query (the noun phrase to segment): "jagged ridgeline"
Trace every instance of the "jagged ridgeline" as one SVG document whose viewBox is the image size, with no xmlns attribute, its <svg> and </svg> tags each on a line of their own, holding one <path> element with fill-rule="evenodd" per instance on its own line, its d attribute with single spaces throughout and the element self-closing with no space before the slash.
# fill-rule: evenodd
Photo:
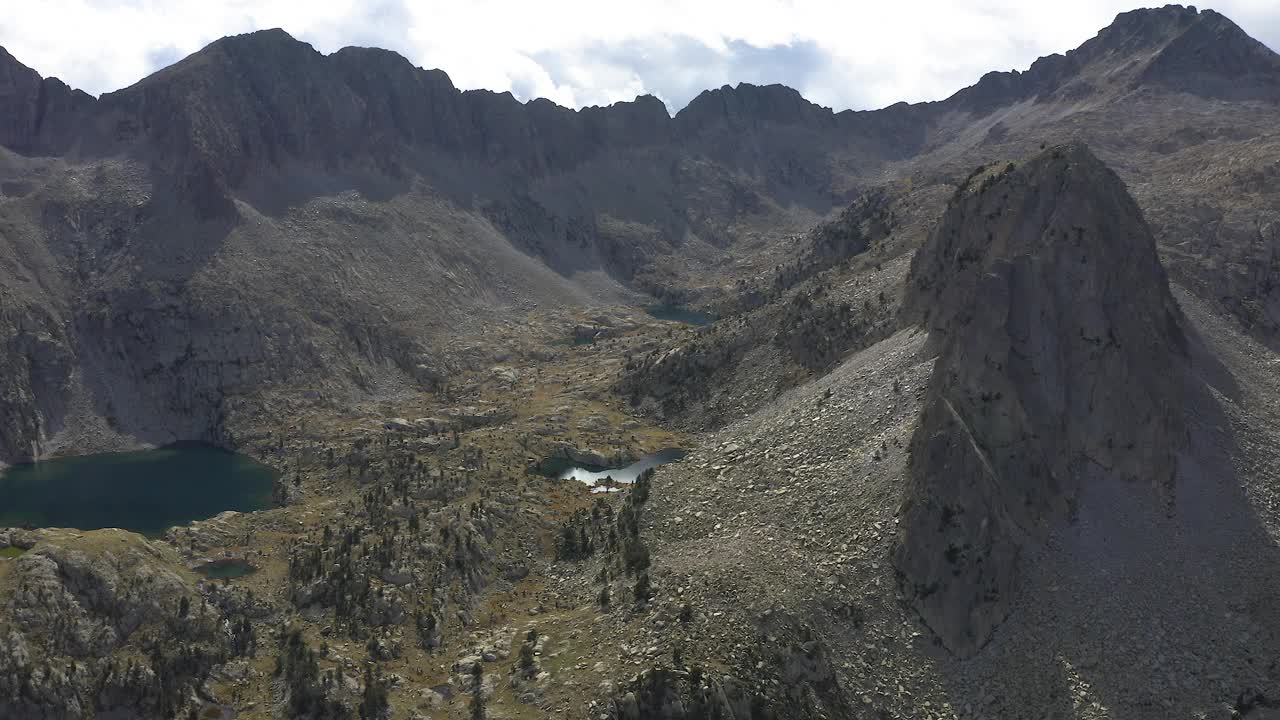
<svg viewBox="0 0 1280 720">
<path fill-rule="evenodd" d="M 979 649 L 1008 612 L 1017 585 L 1020 551 L 1071 518 L 1083 488 L 1090 483 L 1143 483 L 1151 486 L 1151 502 L 1172 505 L 1178 451 L 1187 444 L 1180 377 L 1187 352 L 1181 313 L 1171 296 L 1151 232 L 1120 179 L 1081 144 L 1053 148 L 1023 163 L 978 168 L 956 192 L 935 232 L 914 258 L 902 313 L 905 320 L 928 328 L 930 349 L 938 354 L 920 422 L 911 443 L 910 477 L 896 557 L 907 596 L 949 649 L 964 656 Z"/>
<path fill-rule="evenodd" d="M 116 530 L 0 530 L 0 719 L 36 717 L 550 717 L 631 720 L 874 718 L 1263 718 L 1280 699 L 1280 371 L 1280 58 L 1216 12 L 1172 6 L 1124 13 L 1078 48 L 983 78 L 943 100 L 836 113 L 780 85 L 711 88 L 674 115 L 655 97 L 578 110 L 454 85 L 444 73 L 370 47 L 324 54 L 276 29 L 222 39 L 126 88 L 93 99 L 0 53 L 0 464 L 195 439 L 234 449 L 280 469 L 273 508 L 199 520 L 152 540 Z M 546 471 L 565 461 L 596 467 L 678 446 L 689 455 L 597 493 Z M 214 579 L 213 568 L 258 570 Z"/>
<path fill-rule="evenodd" d="M 446 75 L 384 50 L 348 47 L 326 56 L 278 29 L 224 38 L 126 88 L 93 98 L 0 53 L 0 346 L 0 462 L 20 462 L 75 448 L 198 439 L 232 447 L 256 415 L 277 412 L 271 391 L 335 406 L 392 384 L 430 392 L 477 358 L 450 345 L 462 328 L 477 334 L 495 320 L 523 321 L 529 310 L 634 303 L 639 294 L 739 311 L 759 329 L 722 334 L 715 347 L 694 346 L 635 376 L 663 381 L 706 363 L 734 366 L 758 344 L 778 347 L 768 363 L 780 389 L 831 367 L 846 352 L 884 335 L 899 277 L 879 279 L 870 296 L 779 302 L 817 289 L 853 255 L 875 253 L 879 229 L 895 235 L 936 211 L 928 187 L 950 186 L 969 166 L 994 156 L 1019 157 L 1049 138 L 1084 137 L 1120 172 L 1145 174 L 1139 195 L 1178 281 L 1232 313 L 1273 347 L 1280 329 L 1277 187 L 1274 105 L 1280 97 L 1280 58 L 1216 12 L 1174 7 L 1128 12 L 1074 51 L 1042 58 L 1024 72 L 994 72 L 943 101 L 834 113 L 779 85 L 722 87 L 702 93 L 674 116 L 654 96 L 577 111 L 504 93 L 457 89 Z M 866 207 L 891 209 L 883 223 L 869 216 L 861 238 L 837 221 L 804 257 L 786 245 L 857 197 L 871 198 L 896 181 L 910 187 L 910 204 L 896 188 Z M 774 391 L 753 394 L 744 376 L 739 400 L 723 403 L 678 385 L 653 400 L 713 425 L 766 402 Z M 777 269 L 764 285 L 738 284 Z"/>
</svg>

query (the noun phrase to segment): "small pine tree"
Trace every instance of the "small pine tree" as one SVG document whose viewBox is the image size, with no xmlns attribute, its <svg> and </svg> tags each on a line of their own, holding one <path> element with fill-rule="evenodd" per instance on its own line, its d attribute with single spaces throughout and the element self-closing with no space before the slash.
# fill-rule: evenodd
<svg viewBox="0 0 1280 720">
<path fill-rule="evenodd" d="M 691 605 L 688 603 L 684 603 L 679 614 L 679 619 L 682 624 L 687 624 L 693 620 L 693 613 Z"/>
<path fill-rule="evenodd" d="M 642 606 L 646 604 L 652 598 L 652 591 L 649 578 L 647 572 L 642 572 L 637 579 L 634 589 L 634 596 L 636 604 Z"/>
<path fill-rule="evenodd" d="M 360 720 L 380 720 L 386 716 L 389 708 L 387 688 L 379 673 L 375 673 L 373 665 L 366 665 L 365 683 L 360 706 Z"/>
<path fill-rule="evenodd" d="M 483 694 L 483 670 L 482 663 L 478 662 L 473 666 L 472 674 L 473 680 L 473 694 L 470 703 L 469 711 L 471 720 L 485 720 L 486 716 Z"/>
<path fill-rule="evenodd" d="M 534 643 L 527 641 L 520 648 L 520 669 L 526 676 L 534 674 L 534 668 L 535 664 L 534 655 Z"/>
<path fill-rule="evenodd" d="M 561 558 L 571 560 L 578 558 L 579 556 L 578 536 L 570 525 L 566 524 L 562 529 Z"/>
</svg>

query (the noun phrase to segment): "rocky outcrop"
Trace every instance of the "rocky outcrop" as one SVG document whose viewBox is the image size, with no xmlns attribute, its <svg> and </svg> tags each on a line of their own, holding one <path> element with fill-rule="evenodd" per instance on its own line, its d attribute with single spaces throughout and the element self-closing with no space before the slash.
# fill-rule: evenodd
<svg viewBox="0 0 1280 720">
<path fill-rule="evenodd" d="M 784 613 L 768 611 L 760 616 L 760 637 L 739 675 L 722 674 L 700 666 L 647 668 L 616 690 L 603 709 L 601 716 L 614 720 L 696 720 L 704 718 L 756 718 L 771 720 L 790 718 L 835 718 L 856 717 L 853 707 L 839 681 L 830 652 L 811 630 L 797 623 Z"/>
<path fill-rule="evenodd" d="M 531 471 L 547 474 L 557 474 L 566 469 L 566 463 L 591 468 L 615 468 L 625 466 L 633 462 L 639 457 L 633 449 L 623 447 L 614 449 L 610 453 L 590 448 L 580 447 L 568 441 L 554 441 L 546 445 L 540 452 L 542 459 L 530 465 Z"/>
<path fill-rule="evenodd" d="M 677 115 L 677 122 L 683 133 L 695 135 L 716 127 L 725 127 L 739 131 L 753 129 L 765 124 L 794 125 L 834 128 L 836 124 L 835 115 L 829 110 L 807 100 L 794 89 L 781 85 L 756 86 L 749 83 L 741 83 L 735 87 L 728 86 L 704 91 L 692 100 L 686 108 Z"/>
<path fill-rule="evenodd" d="M 210 669 L 230 656 L 231 648 L 222 626 L 222 614 L 203 600 L 171 548 L 119 530 L 105 530 L 82 534 L 61 530 L 43 530 L 33 534 L 31 550 L 14 559 L 2 560 L 0 593 L 0 716 L 18 718 L 177 717 Z"/>
<path fill-rule="evenodd" d="M 980 169 L 957 191 L 934 234 L 913 259 L 903 316 L 929 330 L 929 345 L 938 355 L 919 424 L 911 443 L 910 477 L 895 557 L 907 598 L 948 648 L 962 656 L 978 651 L 1007 613 L 1017 586 L 1019 556 L 1029 544 L 1041 542 L 1057 524 L 1069 521 L 1081 490 L 1090 483 L 1143 483 L 1151 487 L 1151 503 L 1172 504 L 1177 453 L 1186 445 L 1180 378 L 1186 352 L 1181 320 L 1143 216 L 1117 176 L 1082 145 L 1054 148 L 1022 164 Z"/>
<path fill-rule="evenodd" d="M 33 460 L 41 456 L 44 443 L 59 429 L 67 401 L 74 356 L 70 343 L 56 318 L 36 307 L 23 304 L 0 288 L 0 463 Z"/>
</svg>

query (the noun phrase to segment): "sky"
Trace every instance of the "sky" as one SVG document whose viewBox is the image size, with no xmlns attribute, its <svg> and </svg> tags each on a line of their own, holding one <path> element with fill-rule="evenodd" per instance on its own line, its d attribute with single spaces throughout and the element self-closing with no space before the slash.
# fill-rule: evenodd
<svg viewBox="0 0 1280 720">
<path fill-rule="evenodd" d="M 702 90 L 740 82 L 789 84 L 812 101 L 837 110 L 878 108 L 900 101 L 940 100 L 992 70 L 1026 69 L 1037 57 L 1079 46 L 1135 1 L 1099 0 L 667 0 L 277 0 L 0 0 L 0 44 L 25 65 L 95 95 L 122 88 L 226 35 L 279 27 L 327 54 L 347 45 L 384 47 L 401 53 L 417 66 L 445 69 L 457 87 L 510 91 L 521 101 L 543 96 L 568 107 L 611 104 L 647 93 L 660 97 L 674 114 Z M 1223 0 L 1213 6 L 1273 49 L 1280 48 L 1280 0 Z"/>
</svg>

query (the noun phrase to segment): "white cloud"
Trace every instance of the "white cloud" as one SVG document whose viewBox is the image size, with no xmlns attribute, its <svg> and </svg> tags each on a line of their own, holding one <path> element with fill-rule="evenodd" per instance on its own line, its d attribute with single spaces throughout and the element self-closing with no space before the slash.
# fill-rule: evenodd
<svg viewBox="0 0 1280 720">
<path fill-rule="evenodd" d="M 509 91 L 523 99 L 539 96 L 573 107 L 613 102 L 652 92 L 677 110 L 701 89 L 742 81 L 789 84 L 816 102 L 839 109 L 880 107 L 894 102 L 939 99 L 975 81 L 984 71 L 1026 68 L 1036 57 L 1078 46 L 1130 5 L 1117 0 L 1077 0 L 1071 3 L 1026 2 L 1022 0 L 874 0 L 661 0 L 623 3 L 598 0 L 448 0 L 225 0 L 194 3 L 183 0 L 49 0 L 9 4 L 0 27 L 0 43 L 25 64 L 95 94 L 120 88 L 222 36 L 278 26 L 327 53 L 352 44 L 384 47 L 400 52 L 416 64 L 444 69 L 459 87 Z M 1270 46 L 1280 48 L 1280 4 L 1272 0 L 1228 0 L 1216 7 Z"/>
</svg>

